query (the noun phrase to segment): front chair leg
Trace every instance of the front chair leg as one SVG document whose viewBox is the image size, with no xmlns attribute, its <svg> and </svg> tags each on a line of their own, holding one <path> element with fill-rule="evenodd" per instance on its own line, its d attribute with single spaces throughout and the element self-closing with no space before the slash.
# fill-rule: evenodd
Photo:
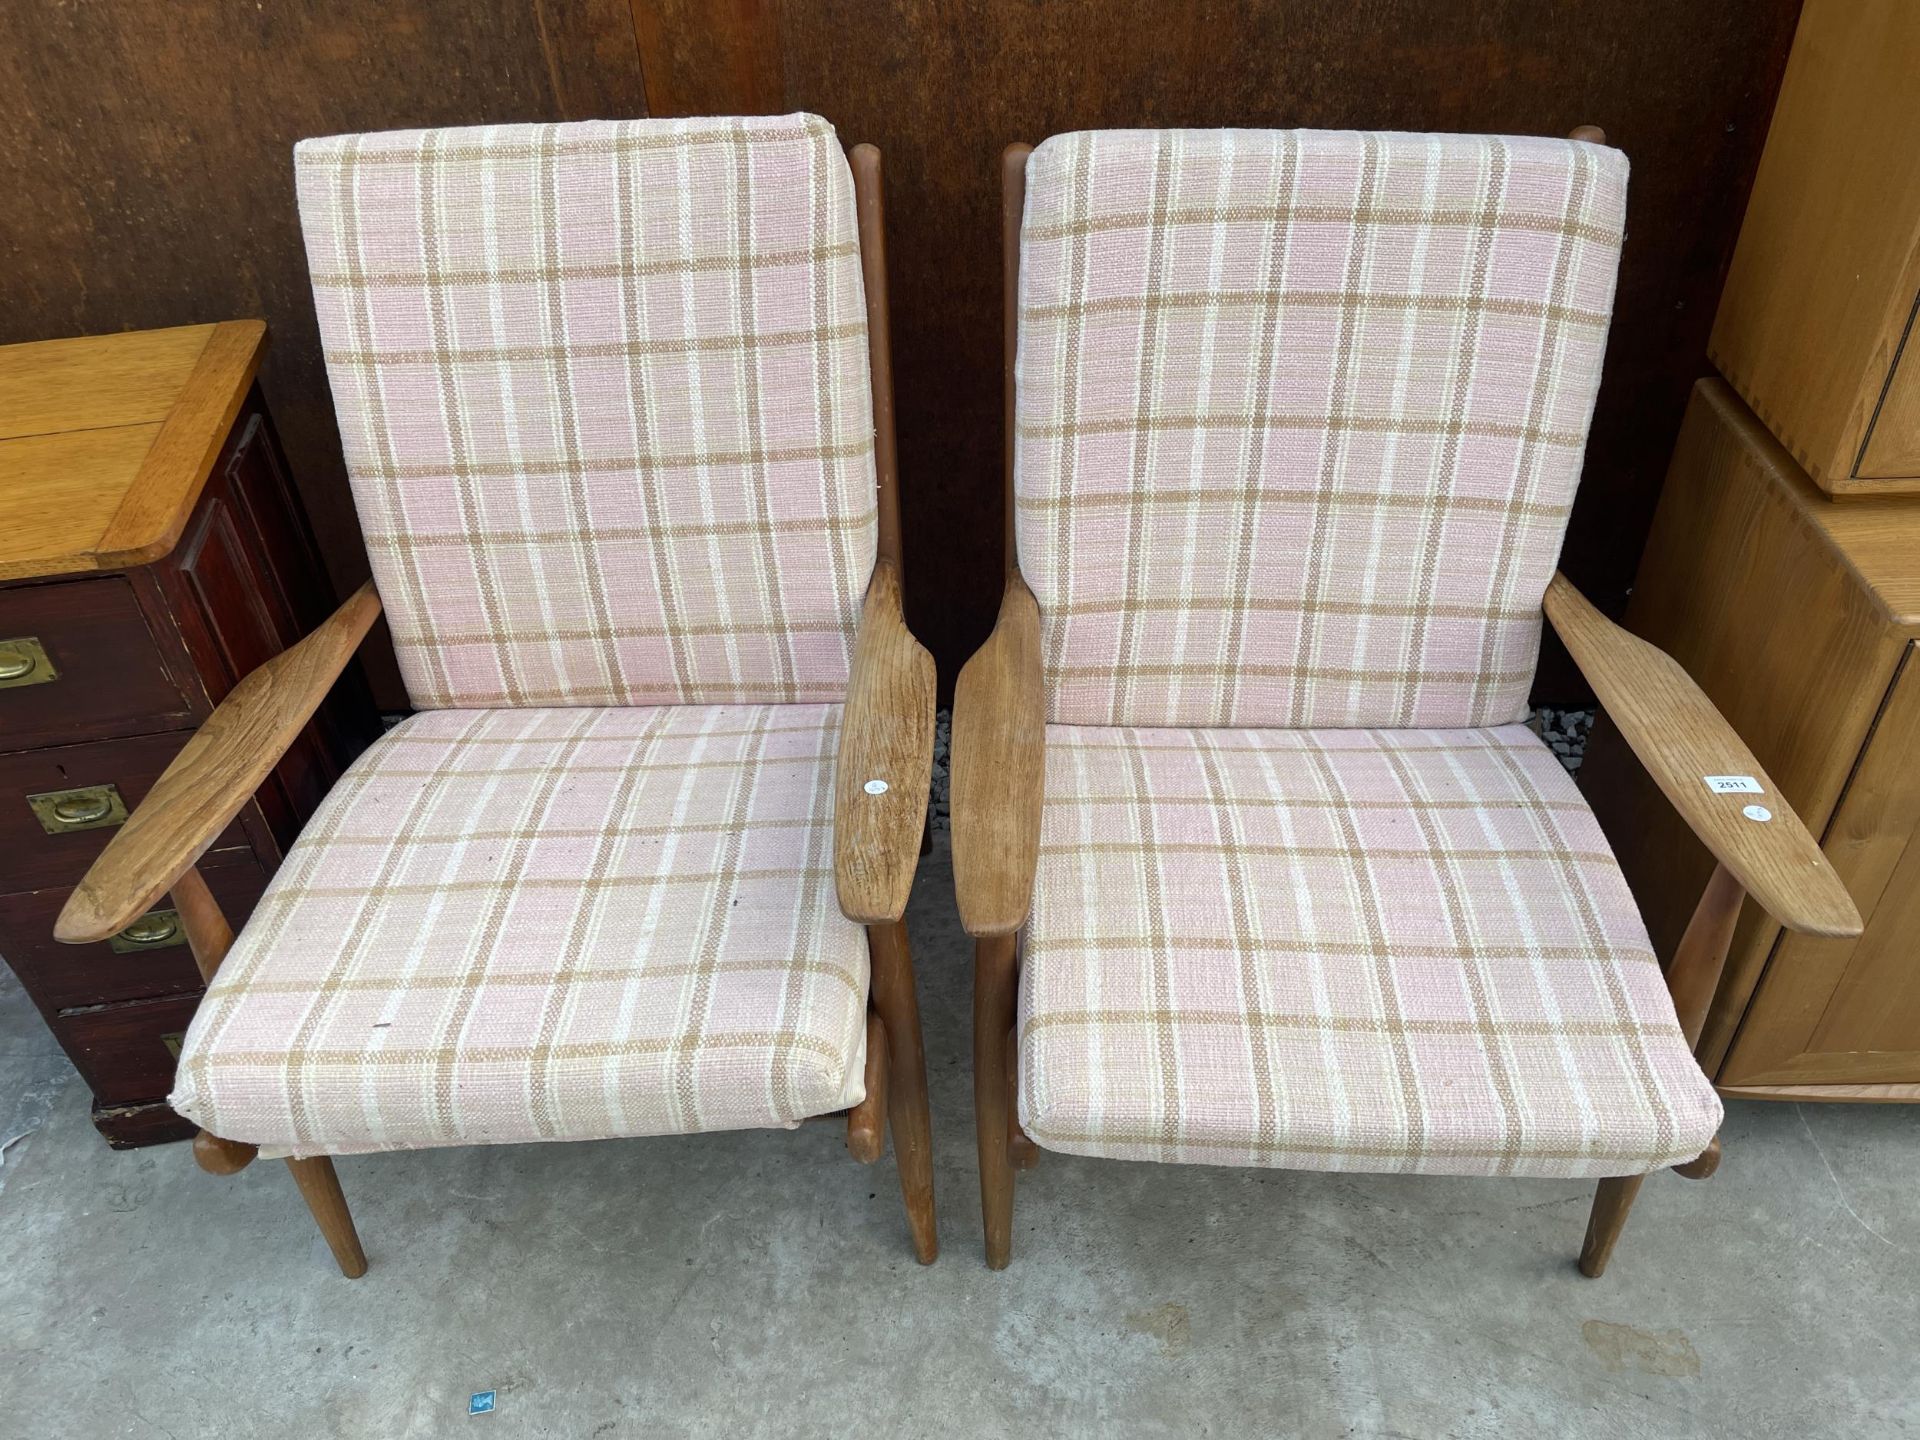
<svg viewBox="0 0 1920 1440">
<path fill-rule="evenodd" d="M 1579 1271 L 1588 1278 L 1599 1278 L 1605 1271 L 1631 1208 L 1644 1180 L 1644 1175 L 1605 1178 L 1599 1182 L 1579 1263 Z"/>
<path fill-rule="evenodd" d="M 1012 1099 L 1009 1077 L 1009 1039 L 1014 1013 L 1014 936 L 992 936 L 977 940 L 974 985 L 974 1078 L 977 1138 L 986 1261 L 990 1269 L 1003 1269 L 1010 1263 L 1014 1181 L 1010 1142 Z"/>
<path fill-rule="evenodd" d="M 343 1275 L 350 1279 L 365 1275 L 368 1264 L 330 1158 L 322 1156 L 303 1159 L 289 1157 L 286 1162 Z"/>
<path fill-rule="evenodd" d="M 903 920 L 868 926 L 874 1004 L 886 1029 L 890 1071 L 887 1101 L 889 1124 L 916 1259 L 923 1264 L 933 1263 L 938 1253 L 931 1151 L 931 1130 L 926 1083 L 924 1049 L 910 952 Z"/>
</svg>

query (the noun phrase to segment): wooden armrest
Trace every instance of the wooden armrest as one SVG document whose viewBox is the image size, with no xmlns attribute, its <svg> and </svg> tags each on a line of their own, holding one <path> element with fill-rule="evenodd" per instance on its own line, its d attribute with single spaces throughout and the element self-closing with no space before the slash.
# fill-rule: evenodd
<svg viewBox="0 0 1920 1440">
<path fill-rule="evenodd" d="M 936 674 L 932 657 L 915 639 L 904 622 L 898 569 L 890 560 L 876 562 L 859 623 L 837 758 L 834 863 L 838 901 L 846 917 L 867 924 L 897 921 L 905 909 L 917 863 L 926 816 L 935 728 Z"/>
<path fill-rule="evenodd" d="M 1009 577 L 994 632 L 962 670 L 956 687 L 951 750 L 953 858 L 958 904 L 964 928 L 975 937 L 1009 935 L 1019 930 L 1028 916 L 1037 861 L 1043 802 L 1045 723 L 1038 603 L 1017 571 Z"/>
<path fill-rule="evenodd" d="M 1850 937 L 1861 933 L 1862 917 L 1816 842 L 1740 738 L 1673 658 L 1604 617 L 1563 575 L 1556 572 L 1544 596 L 1544 611 L 1627 743 L 1697 837 L 1755 899 L 1786 928 L 1819 936 Z M 1707 776 L 1750 776 L 1760 791 L 1718 792 L 1708 786 Z M 1742 813 L 1750 806 L 1763 807 L 1772 817 L 1761 822 Z"/>
<path fill-rule="evenodd" d="M 87 872 L 62 909 L 53 931 L 62 943 L 91 943 L 109 938 L 151 907 L 204 852 L 258 789 L 329 692 L 381 610 L 378 596 L 370 580 L 312 633 L 242 679 L 190 739 Z"/>
</svg>

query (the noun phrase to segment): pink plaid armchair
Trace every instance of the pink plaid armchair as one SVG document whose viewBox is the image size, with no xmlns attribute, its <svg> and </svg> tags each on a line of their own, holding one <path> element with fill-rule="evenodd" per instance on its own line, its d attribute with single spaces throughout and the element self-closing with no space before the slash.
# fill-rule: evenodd
<svg viewBox="0 0 1920 1440">
<path fill-rule="evenodd" d="M 361 1151 L 775 1127 L 843 1111 L 859 1158 L 880 1154 L 888 1114 L 917 1257 L 936 1255 L 924 1058 L 903 914 L 921 836 L 932 749 L 933 665 L 902 621 L 877 151 L 845 156 L 826 121 L 795 116 L 396 132 L 305 141 L 295 153 L 299 198 L 324 351 L 374 580 L 325 627 L 236 689 L 133 816 L 65 909 L 62 939 L 104 937 L 171 886 L 209 985 L 183 1046 L 172 1105 L 204 1128 L 196 1149 L 208 1169 L 235 1170 L 263 1146 L 284 1153 L 347 1274 L 366 1268 L 328 1156 Z M 316 704 L 383 608 L 415 711 L 356 763 L 322 805 L 237 939 L 213 909 L 193 864 Z"/>
<path fill-rule="evenodd" d="M 1266 131 L 1141 131 L 1068 134 L 1006 155 L 1009 578 L 997 630 L 960 677 L 954 725 L 954 860 L 961 917 L 976 938 L 975 1079 L 988 1264 L 1009 1261 L 1014 1175 L 1044 1149 L 1108 1158 L 1292 1168 L 1601 1178 L 1582 1268 L 1600 1274 L 1642 1175 L 1665 1166 L 1710 1172 L 1722 1106 L 1690 1053 L 1745 889 L 1793 928 L 1854 934 L 1860 921 L 1838 880 L 1749 753 L 1674 664 L 1600 617 L 1555 571 L 1601 374 L 1626 205 L 1626 158 L 1590 140 Z M 1545 610 L 1629 740 L 1723 865 L 1664 978 L 1618 867 L 1575 784 L 1524 723 Z M 1719 793 L 1707 777 L 1745 775 L 1761 795 Z"/>
</svg>

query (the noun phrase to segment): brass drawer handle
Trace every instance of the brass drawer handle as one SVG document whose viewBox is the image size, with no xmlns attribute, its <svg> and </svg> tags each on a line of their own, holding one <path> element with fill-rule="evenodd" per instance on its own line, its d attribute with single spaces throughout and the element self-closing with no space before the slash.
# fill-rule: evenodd
<svg viewBox="0 0 1920 1440">
<path fill-rule="evenodd" d="M 185 1031 L 161 1035 L 160 1039 L 162 1043 L 176 1062 L 180 1057 Z"/>
<path fill-rule="evenodd" d="M 25 636 L 0 640 L 0 689 L 47 683 L 56 679 L 58 675 L 38 637 Z"/>
<path fill-rule="evenodd" d="M 186 938 L 176 909 L 150 911 L 107 940 L 112 952 L 123 954 L 173 947 L 183 944 Z"/>
<path fill-rule="evenodd" d="M 25 798 L 47 834 L 61 834 L 122 824 L 129 813 L 116 785 L 105 784 L 29 795 Z"/>
</svg>

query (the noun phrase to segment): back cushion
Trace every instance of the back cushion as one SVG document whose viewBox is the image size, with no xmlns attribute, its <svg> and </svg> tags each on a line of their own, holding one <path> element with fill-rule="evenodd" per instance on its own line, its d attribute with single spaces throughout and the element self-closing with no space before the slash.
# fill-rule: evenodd
<svg viewBox="0 0 1920 1440">
<path fill-rule="evenodd" d="M 1040 604 L 1050 713 L 1055 722 L 1179 726 L 1481 727 L 1522 717 L 1537 655 L 1542 595 L 1555 565 L 1581 466 L 1613 300 L 1628 171 L 1623 155 L 1601 146 L 1541 139 L 1297 131 L 1130 131 L 1059 135 L 1031 154 L 1021 249 L 1015 489 L 1019 563 Z"/>
<path fill-rule="evenodd" d="M 305 141 L 295 150 L 298 193 L 320 329 L 356 504 L 408 691 L 418 708 L 819 701 L 844 699 L 856 615 L 875 558 L 876 500 L 865 315 L 850 172 L 830 125 L 814 116 L 416 130 Z"/>
</svg>

